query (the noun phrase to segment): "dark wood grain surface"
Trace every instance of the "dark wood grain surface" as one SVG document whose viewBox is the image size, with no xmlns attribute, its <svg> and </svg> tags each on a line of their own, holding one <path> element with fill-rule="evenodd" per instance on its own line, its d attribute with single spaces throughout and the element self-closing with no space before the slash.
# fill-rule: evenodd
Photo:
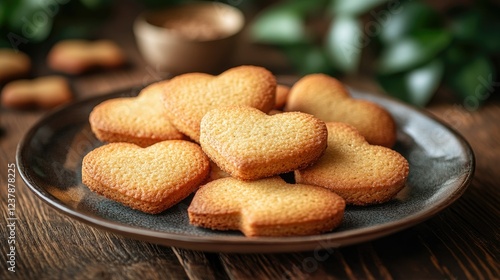
<svg viewBox="0 0 500 280">
<path fill-rule="evenodd" d="M 17 174 L 15 182 L 15 208 L 16 272 L 8 271 L 9 250 L 8 205 L 8 167 L 15 162 L 15 154 L 18 141 L 31 126 L 48 111 L 23 111 L 0 109 L 0 211 L 2 219 L 0 230 L 0 279 L 496 279 L 500 278 L 499 198 L 500 176 L 498 162 L 500 158 L 500 99 L 494 96 L 481 108 L 473 111 L 451 99 L 444 89 L 438 95 L 426 109 L 463 135 L 473 148 L 476 158 L 476 171 L 471 184 L 462 197 L 446 209 L 430 219 L 413 227 L 376 240 L 346 247 L 305 252 L 273 254 L 249 254 L 207 253 L 157 245 L 131 239 L 94 228 L 59 213 L 44 203 L 28 189 Z M 130 60 L 129 66 L 121 69 L 69 77 L 77 100 L 125 88 L 140 88 L 156 80 L 165 78 L 169 75 L 145 64 L 137 52 L 131 28 L 131 22 L 137 11 L 118 6 L 115 16 L 99 31 L 98 36 L 112 38 L 122 45 Z M 281 55 L 264 47 L 242 43 L 234 64 L 256 64 L 264 66 L 279 74 L 293 73 Z M 368 79 L 352 78 L 345 80 L 351 87 L 379 91 Z M 52 73 L 45 65 L 43 57 L 46 53 L 42 50 L 36 54 L 35 76 Z"/>
</svg>

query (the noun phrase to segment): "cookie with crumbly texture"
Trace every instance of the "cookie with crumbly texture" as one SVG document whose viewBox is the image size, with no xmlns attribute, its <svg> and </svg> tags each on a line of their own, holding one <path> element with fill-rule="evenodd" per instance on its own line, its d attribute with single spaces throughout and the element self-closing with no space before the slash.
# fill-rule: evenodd
<svg viewBox="0 0 500 280">
<path fill-rule="evenodd" d="M 270 116 L 257 109 L 250 107 L 238 106 L 240 107 L 223 107 L 211 110 L 203 118 L 201 122 L 201 129 L 200 144 L 205 153 L 224 171 L 237 178 L 244 180 L 253 180 L 273 176 L 309 166 L 323 154 L 327 143 L 327 131 L 325 123 L 312 115 L 299 112 L 291 112 L 278 114 Z"/>
<path fill-rule="evenodd" d="M 380 106 L 367 100 L 355 99 L 351 97 L 347 89 L 341 82 L 334 78 L 324 74 L 311 74 L 303 77 L 293 85 L 290 91 L 284 111 L 299 111 L 312 114 L 326 122 L 343 122 L 354 126 L 366 139 L 371 144 L 391 147 L 395 144 L 396 138 L 396 125 L 394 120 L 390 113 Z"/>
<path fill-rule="evenodd" d="M 196 193 L 188 209 L 190 223 L 196 226 L 217 230 L 239 230 L 246 236 L 298 236 L 319 234 L 333 230 L 341 224 L 345 208 L 345 201 L 339 196 L 324 188 L 301 184 L 289 184 L 278 177 L 274 177 L 253 181 L 243 181 L 233 178 L 225 178 L 213 181 L 201 187 Z"/>
<path fill-rule="evenodd" d="M 97 105 L 90 114 L 89 119 L 91 129 L 98 139 L 104 142 L 124 142 L 133 143 L 145 147 L 161 141 L 185 139 L 186 137 L 172 125 L 165 113 L 165 108 L 162 103 L 161 97 L 168 81 L 162 81 L 150 85 L 144 88 L 137 97 L 125 97 L 109 99 Z"/>
<path fill-rule="evenodd" d="M 217 76 L 201 73 L 190 73 L 181 75 L 171 79 L 167 87 L 163 96 L 163 101 L 166 108 L 167 115 L 172 123 L 183 133 L 195 141 L 199 143 L 200 125 L 201 120 L 206 113 L 212 109 L 223 106 L 242 105 L 256 108 L 266 113 L 272 109 L 275 103 L 276 87 L 276 80 L 273 74 L 264 68 L 256 66 L 239 66 L 230 69 Z"/>
<path fill-rule="evenodd" d="M 330 122 L 327 126 L 328 130 L 328 147 L 322 157 L 313 165 L 305 169 L 295 171 L 295 180 L 299 183 L 316 185 L 330 189 L 345 199 L 347 204 L 360 205 L 366 205 L 384 203 L 395 197 L 400 190 L 404 188 L 409 172 L 409 165 L 407 160 L 399 153 L 389 148 L 369 144 L 355 128 L 347 124 Z"/>
<path fill-rule="evenodd" d="M 197 189 L 209 174 L 210 166 L 209 160 L 197 144 L 182 140 L 171 140 L 157 143 L 145 148 L 129 143 L 111 143 L 97 148 L 90 152 L 83 158 L 82 167 L 82 182 L 92 191 L 137 210 L 147 213 L 154 214 L 159 213 L 175 205 Z"/>
</svg>

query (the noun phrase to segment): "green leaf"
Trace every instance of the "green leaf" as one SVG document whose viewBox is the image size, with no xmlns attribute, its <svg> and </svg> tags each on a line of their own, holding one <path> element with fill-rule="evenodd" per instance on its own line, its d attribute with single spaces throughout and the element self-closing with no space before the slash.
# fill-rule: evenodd
<svg viewBox="0 0 500 280">
<path fill-rule="evenodd" d="M 420 106 L 426 105 L 432 97 L 437 89 L 442 79 L 444 71 L 444 66 L 441 60 L 435 60 L 421 67 L 411 70 L 411 71 L 389 75 L 379 76 L 378 81 L 385 91 L 394 96 L 408 103 Z"/>
<path fill-rule="evenodd" d="M 290 60 L 294 67 L 298 71 L 300 75 L 305 75 L 315 73 L 331 73 L 332 69 L 327 56 L 323 49 L 313 45 L 300 45 L 288 47 L 284 49 L 285 53 Z"/>
<path fill-rule="evenodd" d="M 439 15 L 430 7 L 428 5 L 418 1 L 413 2 L 406 2 L 387 10 L 385 14 L 381 14 L 376 17 L 374 16 L 377 21 L 382 27 L 380 30 L 379 38 L 383 43 L 388 44 L 397 41 L 411 33 L 413 33 L 419 29 L 428 29 L 436 26 L 439 21 Z"/>
<path fill-rule="evenodd" d="M 8 12 L 7 9 L 8 9 L 7 4 L 6 2 L 0 2 L 0 28 L 3 27 L 5 21 L 6 23 L 7 21 Z"/>
<path fill-rule="evenodd" d="M 363 42 L 363 35 L 361 21 L 355 18 L 347 16 L 336 16 L 333 20 L 326 36 L 326 46 L 327 52 L 334 68 L 338 69 L 345 72 L 354 72 L 358 67 L 363 48 L 367 45 Z"/>
<path fill-rule="evenodd" d="M 466 61 L 469 54 L 462 46 L 456 43 L 453 43 L 444 53 L 443 57 L 445 58 L 445 64 L 451 69 L 448 69 L 447 73 L 451 73 L 457 66 L 459 67 Z"/>
<path fill-rule="evenodd" d="M 33 43 L 41 42 L 47 38 L 51 31 L 54 17 L 56 14 L 54 10 L 49 10 L 45 5 L 49 5 L 41 1 L 29 0 L 27 1 L 21 1 L 19 5 L 13 11 L 9 19 L 9 25 L 11 29 L 17 35 Z"/>
<path fill-rule="evenodd" d="M 442 30 L 423 30 L 410 37 L 406 37 L 390 45 L 382 51 L 378 63 L 377 71 L 381 74 L 390 74 L 409 70 L 425 63 L 429 61 L 440 53 L 450 44 L 452 37 L 449 32 Z"/>
<path fill-rule="evenodd" d="M 453 19 L 450 25 L 450 28 L 454 36 L 462 43 L 468 44 L 491 53 L 497 53 L 500 48 L 500 36 L 498 36 L 498 30 L 500 30 L 500 20 L 495 14 L 494 16 L 475 9 L 464 12 Z"/>
<path fill-rule="evenodd" d="M 251 35 L 254 41 L 262 43 L 279 44 L 287 44 L 302 43 L 308 40 L 307 39 L 303 21 L 298 15 L 292 12 L 283 10 L 271 10 L 259 16 L 251 27 Z"/>
<path fill-rule="evenodd" d="M 92 10 L 96 10 L 105 8 L 109 7 L 112 3 L 111 0 L 80 0 L 80 1 L 84 7 L 85 7 Z"/>
<path fill-rule="evenodd" d="M 378 6 L 388 1 L 389 0 L 333 0 L 330 9 L 335 15 L 345 15 L 343 16 L 349 15 L 354 16 L 362 14 L 376 8 Z"/>
<path fill-rule="evenodd" d="M 5 0 L 1 0 L 3 1 L 0 1 L 0 28 L 10 28 L 10 22 L 13 17 L 17 7 L 23 4 L 22 1 Z"/>
<path fill-rule="evenodd" d="M 305 27 L 305 19 L 307 15 L 315 10 L 321 9 L 324 5 L 325 0 L 318 0 L 308 1 L 296 0 L 294 1 L 285 1 L 277 4 L 266 9 L 257 15 L 250 27 L 251 35 L 254 41 L 262 43 L 277 44 L 299 44 L 309 41 Z"/>
<path fill-rule="evenodd" d="M 481 18 L 481 14 L 476 11 L 469 11 L 471 12 L 466 12 L 454 18 L 450 25 L 452 31 L 454 35 L 457 39 L 464 40 L 474 40 L 476 37 L 476 33 L 480 25 Z"/>
<path fill-rule="evenodd" d="M 455 91 L 459 98 L 461 98 L 466 109 L 475 110 L 494 92 L 494 86 L 498 86 L 498 83 L 494 82 L 496 74 L 495 69 L 489 59 L 483 55 L 474 55 L 476 56 L 469 57 L 459 65 L 454 65 L 454 69 L 450 69 L 451 74 L 447 75 L 446 83 Z"/>
</svg>

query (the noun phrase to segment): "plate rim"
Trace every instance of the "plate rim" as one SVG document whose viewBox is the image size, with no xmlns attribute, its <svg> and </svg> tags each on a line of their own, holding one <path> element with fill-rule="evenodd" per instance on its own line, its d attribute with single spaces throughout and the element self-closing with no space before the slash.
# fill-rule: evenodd
<svg viewBox="0 0 500 280">
<path fill-rule="evenodd" d="M 20 176 L 28 188 L 43 201 L 59 212 L 86 224 L 107 231 L 135 239 L 157 244 L 193 250 L 209 252 L 244 253 L 267 253 L 292 252 L 342 247 L 375 239 L 403 230 L 429 219 L 448 207 L 460 197 L 471 183 L 475 170 L 475 155 L 468 141 L 457 131 L 449 125 L 443 122 L 429 112 L 412 106 L 389 96 L 370 93 L 350 88 L 352 95 L 366 95 L 392 103 L 399 107 L 414 111 L 440 125 L 450 133 L 458 142 L 462 148 L 464 157 L 469 160 L 467 172 L 458 182 L 452 193 L 443 201 L 405 217 L 388 223 L 374 225 L 367 228 L 352 229 L 347 231 L 333 232 L 318 235 L 289 237 L 264 237 L 252 238 L 241 236 L 198 236 L 167 232 L 130 225 L 97 217 L 87 215 L 72 208 L 43 188 L 35 185 L 29 180 L 29 175 L 24 171 L 30 168 L 23 163 L 23 152 L 38 129 L 58 115 L 87 103 L 97 103 L 108 99 L 122 96 L 131 98 L 141 90 L 137 88 L 131 88 L 126 90 L 119 90 L 111 93 L 89 97 L 67 104 L 45 114 L 35 122 L 21 138 L 16 149 L 16 165 Z"/>
</svg>

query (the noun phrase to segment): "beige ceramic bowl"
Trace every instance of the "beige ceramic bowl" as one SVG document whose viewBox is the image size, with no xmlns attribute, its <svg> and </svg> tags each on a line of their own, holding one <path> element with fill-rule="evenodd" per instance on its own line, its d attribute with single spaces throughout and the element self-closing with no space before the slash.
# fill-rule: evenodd
<svg viewBox="0 0 500 280">
<path fill-rule="evenodd" d="M 142 13 L 134 22 L 134 31 L 139 50 L 148 64 L 159 70 L 167 71 L 173 74 L 177 74 L 189 72 L 217 72 L 223 69 L 229 62 L 236 46 L 237 36 L 243 28 L 245 20 L 241 11 L 231 6 L 215 2 L 197 2 L 173 7 L 159 11 Z"/>
</svg>

